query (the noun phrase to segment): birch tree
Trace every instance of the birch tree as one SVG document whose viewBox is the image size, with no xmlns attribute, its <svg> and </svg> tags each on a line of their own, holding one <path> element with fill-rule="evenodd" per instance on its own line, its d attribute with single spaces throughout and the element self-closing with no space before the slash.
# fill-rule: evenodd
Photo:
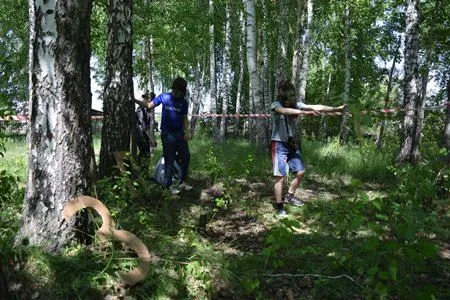
<svg viewBox="0 0 450 300">
<path fill-rule="evenodd" d="M 117 165 L 113 153 L 115 152 L 130 151 L 130 132 L 131 126 L 135 127 L 134 108 L 134 104 L 130 100 L 134 97 L 133 93 L 132 50 L 132 0 L 119 1 L 117 0 L 108 0 L 108 10 L 109 14 L 108 23 L 108 44 L 103 106 L 104 114 L 100 156 L 99 177 L 102 178 L 113 174 L 113 166 Z"/>
<path fill-rule="evenodd" d="M 214 16 L 214 0 L 209 0 L 209 15 L 210 19 L 209 32 L 210 43 L 209 45 L 210 63 L 209 67 L 210 71 L 210 113 L 214 115 L 217 111 L 217 93 L 216 78 L 215 45 L 214 24 L 213 20 Z M 213 130 L 214 138 L 216 138 L 216 128 L 214 118 L 213 120 Z"/>
<path fill-rule="evenodd" d="M 228 110 L 228 104 L 230 97 L 231 73 L 230 50 L 231 52 L 231 19 L 232 9 L 230 1 L 226 1 L 226 7 L 225 30 L 225 45 L 223 53 L 223 72 L 222 91 L 223 95 L 222 104 L 222 114 L 227 114 Z M 227 117 L 222 117 L 220 122 L 219 141 L 223 143 L 225 141 Z"/>
<path fill-rule="evenodd" d="M 291 78 L 292 82 L 296 88 L 297 92 L 299 89 L 299 82 L 298 77 L 300 72 L 301 66 L 301 54 L 303 47 L 302 42 L 303 28 L 304 12 L 304 8 L 305 0 L 297 0 L 296 19 L 296 35 L 294 45 L 293 57 L 292 62 L 292 73 Z"/>
<path fill-rule="evenodd" d="M 246 43 L 247 55 L 247 64 L 249 72 L 250 82 L 250 97 L 252 98 L 254 105 L 254 113 L 263 113 L 264 108 L 262 102 L 262 92 L 260 80 L 258 76 L 258 72 L 256 52 L 256 22 L 255 5 L 253 0 L 244 0 L 246 15 L 247 45 Z M 267 137 L 265 133 L 264 120 L 260 118 L 256 119 L 252 128 L 253 135 L 259 150 L 264 149 L 267 142 Z"/>
<path fill-rule="evenodd" d="M 241 11 L 239 17 L 239 35 L 238 58 L 238 76 L 237 91 L 236 98 L 235 113 L 240 115 L 241 110 L 242 96 L 243 92 L 242 90 L 244 74 L 244 59 L 245 35 L 245 29 L 246 31 L 244 15 L 243 11 Z M 240 120 L 238 117 L 236 123 L 235 134 L 239 134 Z"/>
<path fill-rule="evenodd" d="M 450 79 L 448 79 L 447 82 L 447 90 L 446 88 L 447 96 L 447 102 L 446 113 L 445 126 L 443 134 L 443 139 L 445 147 L 447 150 L 447 157 L 446 155 L 447 166 L 450 166 Z"/>
<path fill-rule="evenodd" d="M 204 79 L 204 72 L 202 72 L 200 63 L 198 63 L 194 73 L 195 75 L 194 89 L 193 90 L 192 95 L 190 98 L 192 105 L 192 114 L 194 115 L 198 115 L 202 104 L 200 100 L 202 95 L 202 83 Z M 190 131 L 191 137 L 193 137 L 195 132 L 196 127 L 198 122 L 199 117 L 192 116 L 190 120 Z"/>
<path fill-rule="evenodd" d="M 397 162 L 402 163 L 408 162 L 415 163 L 418 158 L 416 148 L 419 146 L 416 138 L 416 132 L 418 127 L 416 110 L 418 107 L 419 102 L 418 79 L 418 63 L 419 41 L 419 0 L 405 0 L 406 10 L 405 50 L 404 65 L 404 84 L 403 88 L 404 96 L 404 107 L 406 110 L 403 122 L 403 127 L 400 151 L 397 157 Z"/>
<path fill-rule="evenodd" d="M 90 21 L 92 6 L 91 0 L 41 1 L 29 1 L 30 35 L 30 77 L 29 94 L 31 111 L 29 133 L 29 167 L 21 226 L 16 237 L 16 243 L 43 247 L 47 251 L 58 251 L 65 245 L 75 239 L 75 228 L 81 230 L 86 223 L 81 216 L 68 221 L 62 219 L 62 211 L 66 203 L 75 196 L 88 194 L 92 181 L 89 163 L 93 153 L 92 146 L 90 110 L 91 109 L 90 74 Z"/>
<path fill-rule="evenodd" d="M 313 18 L 313 0 L 307 0 L 306 20 L 306 24 L 304 36 L 304 40 L 302 44 L 303 45 L 302 66 L 300 70 L 298 94 L 301 101 L 305 101 L 306 95 L 306 90 L 309 67 L 310 48 L 311 42 L 311 29 Z"/>
<path fill-rule="evenodd" d="M 347 3 L 344 9 L 344 27 L 345 49 L 345 70 L 344 93 L 343 102 L 346 106 L 348 104 L 350 92 L 351 68 L 350 38 L 351 34 L 350 33 L 350 29 L 351 23 L 350 18 L 349 7 Z M 345 113 L 342 118 L 340 129 L 340 134 L 339 138 L 341 143 L 345 142 L 347 135 L 347 125 L 348 115 Z"/>
<path fill-rule="evenodd" d="M 286 64 L 287 58 L 288 36 L 288 5 L 287 0 L 278 0 L 280 14 L 278 18 L 280 20 L 278 30 L 278 51 L 279 55 L 278 60 L 277 74 L 276 87 L 282 81 L 286 79 Z"/>
</svg>

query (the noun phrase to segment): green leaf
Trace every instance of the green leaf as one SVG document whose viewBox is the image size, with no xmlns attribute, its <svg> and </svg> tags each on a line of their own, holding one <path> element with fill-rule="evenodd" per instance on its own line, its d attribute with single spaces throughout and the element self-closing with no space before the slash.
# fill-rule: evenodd
<svg viewBox="0 0 450 300">
<path fill-rule="evenodd" d="M 384 249 L 389 252 L 395 252 L 400 249 L 401 249 L 401 244 L 399 242 L 395 241 L 388 241 L 383 245 L 383 249 Z"/>
<path fill-rule="evenodd" d="M 258 288 L 259 288 L 260 283 L 258 279 L 244 279 L 242 282 L 243 287 L 244 287 L 247 292 L 251 292 Z"/>
<path fill-rule="evenodd" d="M 381 211 L 382 209 L 382 204 L 380 199 L 378 197 L 376 200 L 375 198 L 372 202 L 372 203 L 377 209 Z"/>
<path fill-rule="evenodd" d="M 435 257 L 437 253 L 437 249 L 435 243 L 431 242 L 433 241 L 425 240 L 420 240 L 418 243 L 418 249 L 420 254 L 427 258 L 433 258 Z"/>
<path fill-rule="evenodd" d="M 381 214 L 375 214 L 376 218 L 378 218 L 380 220 L 385 221 L 389 221 L 389 219 L 387 215 Z"/>
<path fill-rule="evenodd" d="M 361 215 L 355 215 L 352 220 L 350 227 L 351 230 L 355 230 L 358 229 L 363 222 L 365 218 Z"/>
<path fill-rule="evenodd" d="M 377 284 L 376 288 L 375 288 L 377 292 L 380 297 L 381 298 L 382 298 L 387 295 L 388 291 L 388 287 L 387 285 L 380 282 L 380 283 Z"/>
<path fill-rule="evenodd" d="M 397 277 L 399 264 L 397 260 L 392 260 L 389 266 L 389 271 L 393 280 L 397 280 Z"/>
<path fill-rule="evenodd" d="M 361 119 L 361 125 L 365 126 L 370 127 L 373 125 L 372 118 L 370 115 L 366 114 L 367 115 L 363 115 Z"/>
<path fill-rule="evenodd" d="M 351 180 L 350 187 L 354 188 L 358 188 L 362 186 L 363 182 L 360 179 L 354 178 Z"/>
<path fill-rule="evenodd" d="M 368 195 L 366 194 L 368 193 L 360 193 L 359 195 L 360 199 L 364 202 L 369 202 L 370 199 Z"/>
<path fill-rule="evenodd" d="M 375 265 L 368 269 L 367 273 L 371 276 L 373 276 L 378 273 L 379 269 L 378 266 Z"/>
<path fill-rule="evenodd" d="M 378 273 L 378 277 L 383 280 L 388 280 L 389 278 L 389 273 L 385 271 L 381 271 Z"/>
<path fill-rule="evenodd" d="M 367 251 L 372 251 L 376 249 L 379 243 L 379 240 L 377 238 L 371 237 L 366 242 L 364 246 L 364 249 Z"/>
</svg>

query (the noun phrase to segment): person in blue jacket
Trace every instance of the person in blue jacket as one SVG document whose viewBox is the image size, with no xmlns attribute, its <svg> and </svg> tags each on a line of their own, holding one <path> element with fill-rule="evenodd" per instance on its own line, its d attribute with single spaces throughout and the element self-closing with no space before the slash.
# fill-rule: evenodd
<svg viewBox="0 0 450 300">
<path fill-rule="evenodd" d="M 190 139 L 189 122 L 187 115 L 188 111 L 188 103 L 186 99 L 187 83 L 183 77 L 177 77 L 172 84 L 171 92 L 166 92 L 161 94 L 150 102 L 134 99 L 134 102 L 143 107 L 151 109 L 162 104 L 161 126 L 160 127 L 164 161 L 165 159 L 164 174 L 164 185 L 169 188 L 172 194 L 176 194 L 183 190 L 192 190 L 191 186 L 187 185 L 185 181 L 187 177 L 190 160 L 190 153 L 188 143 Z M 172 178 L 174 170 L 174 163 L 176 159 L 181 168 L 180 175 L 176 184 L 172 185 Z"/>
</svg>

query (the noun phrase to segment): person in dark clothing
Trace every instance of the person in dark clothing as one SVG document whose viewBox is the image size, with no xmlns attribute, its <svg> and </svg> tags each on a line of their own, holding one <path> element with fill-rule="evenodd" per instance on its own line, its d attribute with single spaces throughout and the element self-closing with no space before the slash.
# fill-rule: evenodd
<svg viewBox="0 0 450 300">
<path fill-rule="evenodd" d="M 171 92 L 163 93 L 150 102 L 143 101 L 135 99 L 134 102 L 141 106 L 151 109 L 162 104 L 161 129 L 160 127 L 163 150 L 163 154 L 165 162 L 164 171 L 164 185 L 169 188 L 172 194 L 176 194 L 183 190 L 190 190 L 193 188 L 185 183 L 190 161 L 190 153 L 188 145 L 190 138 L 189 123 L 187 115 L 188 111 L 188 103 L 185 97 L 187 90 L 187 83 L 184 78 L 178 77 L 173 81 Z M 179 180 L 175 185 L 172 185 L 172 179 L 175 160 L 179 163 L 181 170 Z"/>
<path fill-rule="evenodd" d="M 137 144 L 139 151 L 138 158 L 146 158 L 150 157 L 150 147 L 156 147 L 156 143 L 154 138 L 151 138 L 153 134 L 152 128 L 154 121 L 154 115 L 150 109 L 139 106 L 136 110 L 136 126 Z M 155 95 L 152 91 L 151 95 L 154 97 L 150 99 L 147 91 L 142 97 L 142 98 L 145 103 L 149 103 L 153 99 L 155 98 Z"/>
</svg>

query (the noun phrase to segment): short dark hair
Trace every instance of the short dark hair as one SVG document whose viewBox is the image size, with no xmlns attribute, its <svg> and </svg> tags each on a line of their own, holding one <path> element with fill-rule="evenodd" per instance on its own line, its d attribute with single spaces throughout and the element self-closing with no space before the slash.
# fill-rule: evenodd
<svg viewBox="0 0 450 300">
<path fill-rule="evenodd" d="M 278 85 L 278 96 L 280 101 L 282 102 L 283 106 L 285 105 L 287 100 L 288 100 L 287 93 L 290 91 L 294 91 L 295 93 L 295 88 L 293 84 L 288 80 L 283 80 L 285 81 L 281 81 Z"/>
<path fill-rule="evenodd" d="M 185 93 L 186 93 L 187 85 L 187 83 L 185 79 L 181 77 L 177 77 L 173 82 L 172 85 L 172 89 Z"/>
<path fill-rule="evenodd" d="M 281 81 L 278 85 L 278 91 L 281 92 L 285 93 L 289 91 L 294 91 L 295 93 L 295 88 L 293 84 L 289 81 L 287 80 L 283 80 L 285 81 Z"/>
</svg>

